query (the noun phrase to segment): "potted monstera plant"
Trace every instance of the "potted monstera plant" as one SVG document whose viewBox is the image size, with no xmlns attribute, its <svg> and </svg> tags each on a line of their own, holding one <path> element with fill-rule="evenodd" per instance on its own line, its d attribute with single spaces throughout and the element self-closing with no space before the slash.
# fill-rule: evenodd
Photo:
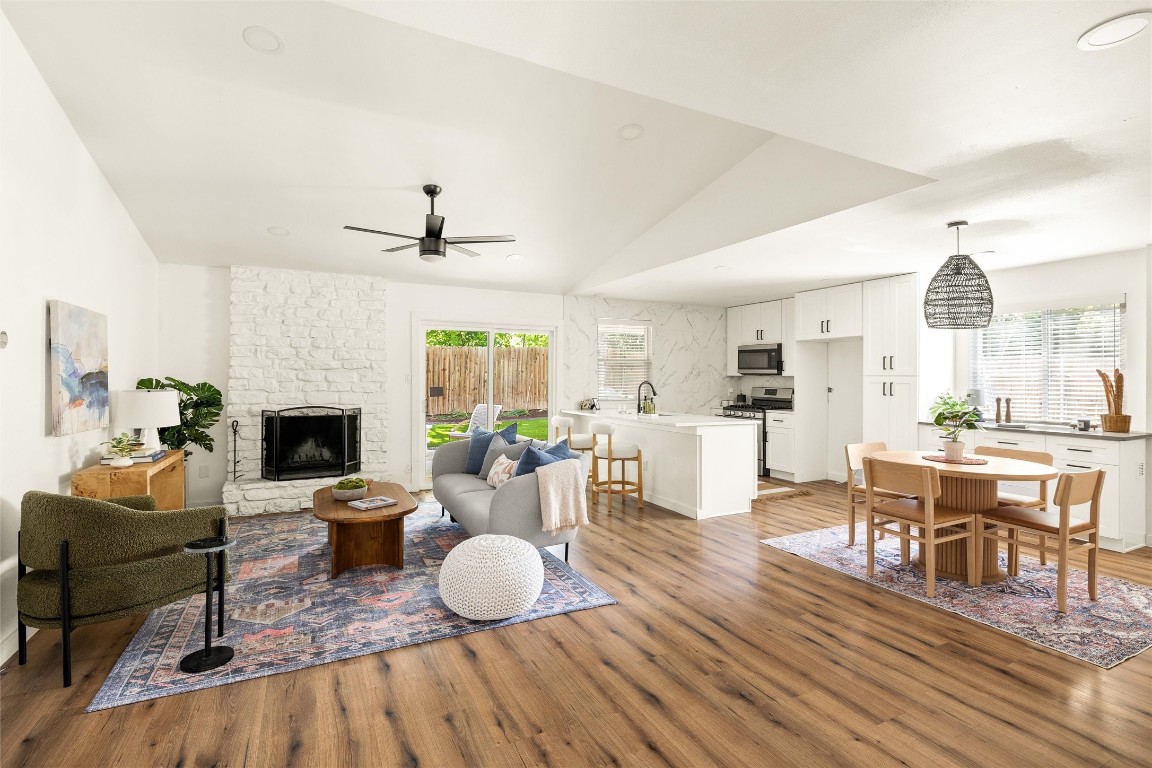
<svg viewBox="0 0 1152 768">
<path fill-rule="evenodd" d="M 169 376 L 164 379 L 142 378 L 137 383 L 137 389 L 173 389 L 179 392 L 180 424 L 160 430 L 160 440 L 171 450 L 183 449 L 190 444 L 194 444 L 209 452 L 213 451 L 214 440 L 206 431 L 219 421 L 223 409 L 222 392 L 208 381 L 192 385 Z"/>
<path fill-rule="evenodd" d="M 982 430 L 980 410 L 963 400 L 958 399 L 947 391 L 938 396 L 930 407 L 929 412 L 937 431 L 945 438 L 943 445 L 946 460 L 957 461 L 963 458 L 965 443 L 960 440 L 961 433 L 967 430 Z"/>
</svg>

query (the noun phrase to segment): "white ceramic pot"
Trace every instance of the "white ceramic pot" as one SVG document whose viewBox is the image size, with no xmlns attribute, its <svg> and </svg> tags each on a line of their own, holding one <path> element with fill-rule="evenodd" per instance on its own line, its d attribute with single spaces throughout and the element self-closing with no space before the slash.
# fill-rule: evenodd
<svg viewBox="0 0 1152 768">
<path fill-rule="evenodd" d="M 130 457 L 117 457 L 112 460 L 109 465 L 118 468 L 124 468 L 133 466 L 134 463 Z"/>
<path fill-rule="evenodd" d="M 962 459 L 964 456 L 965 442 L 947 440 L 943 443 L 945 459 L 953 461 Z"/>
</svg>

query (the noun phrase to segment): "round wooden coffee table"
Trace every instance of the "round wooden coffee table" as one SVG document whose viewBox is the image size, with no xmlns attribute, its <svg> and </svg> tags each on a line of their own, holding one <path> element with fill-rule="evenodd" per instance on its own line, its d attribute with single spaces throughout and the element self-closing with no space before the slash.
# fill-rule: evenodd
<svg viewBox="0 0 1152 768">
<path fill-rule="evenodd" d="M 367 565 L 390 565 L 402 569 L 404 564 L 404 517 L 417 509 L 417 502 L 400 484 L 371 481 L 367 496 L 384 496 L 396 499 L 397 504 L 371 510 L 358 510 L 341 501 L 333 499 L 330 486 L 315 491 L 313 498 L 314 517 L 328 523 L 328 538 L 331 550 L 331 577 L 334 578 L 347 569 Z"/>
</svg>

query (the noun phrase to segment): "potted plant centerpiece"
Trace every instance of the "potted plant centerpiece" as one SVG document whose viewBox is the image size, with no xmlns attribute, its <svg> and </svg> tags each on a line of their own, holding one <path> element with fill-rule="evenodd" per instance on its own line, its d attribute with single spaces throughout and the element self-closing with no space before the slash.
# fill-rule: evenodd
<svg viewBox="0 0 1152 768">
<path fill-rule="evenodd" d="M 957 399 L 950 392 L 944 391 L 931 406 L 929 411 L 937 430 L 945 439 L 943 446 L 946 460 L 955 461 L 963 458 L 965 443 L 960 441 L 960 434 L 965 430 L 983 430 L 980 423 L 981 417 L 979 409 L 963 400 Z"/>
</svg>

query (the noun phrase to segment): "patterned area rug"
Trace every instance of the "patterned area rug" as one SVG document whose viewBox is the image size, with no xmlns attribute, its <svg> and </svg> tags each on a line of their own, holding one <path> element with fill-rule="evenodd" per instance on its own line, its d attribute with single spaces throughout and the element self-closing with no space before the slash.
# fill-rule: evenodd
<svg viewBox="0 0 1152 768">
<path fill-rule="evenodd" d="M 1060 614 L 1056 609 L 1056 566 L 1053 561 L 1043 567 L 1036 558 L 1020 555 L 1020 575 L 998 583 L 972 588 L 966 583 L 937 578 L 934 599 L 926 598 L 924 573 L 913 566 L 900 565 L 899 538 L 889 537 L 876 543 L 876 575 L 870 579 L 866 575 L 866 526 L 857 525 L 856 546 L 847 547 L 847 525 L 765 540 L 761 543 L 791 553 L 866 582 L 958 614 L 1035 643 L 1108 669 L 1152 647 L 1152 588 L 1113 578 L 1098 575 L 1097 602 L 1088 600 L 1086 571 L 1073 568 L 1068 573 L 1068 613 Z M 1006 553 L 1000 552 L 1001 568 L 1006 568 Z"/>
<path fill-rule="evenodd" d="M 307 514 L 232 520 L 230 533 L 239 540 L 230 558 L 231 579 L 226 588 L 226 634 L 212 643 L 232 646 L 236 658 L 222 667 L 203 674 L 187 675 L 178 670 L 181 657 L 204 646 L 204 596 L 199 594 L 153 611 L 125 650 L 86 712 L 220 685 L 569 612 L 617 603 L 612 597 L 543 549 L 545 580 L 541 597 L 527 613 L 501 622 L 468 621 L 449 610 L 441 601 L 437 585 L 439 568 L 447 552 L 468 536 L 461 527 L 440 516 L 439 504 L 424 504 L 405 520 L 405 569 L 384 566 L 355 568 L 330 580 L 326 524 Z"/>
</svg>

